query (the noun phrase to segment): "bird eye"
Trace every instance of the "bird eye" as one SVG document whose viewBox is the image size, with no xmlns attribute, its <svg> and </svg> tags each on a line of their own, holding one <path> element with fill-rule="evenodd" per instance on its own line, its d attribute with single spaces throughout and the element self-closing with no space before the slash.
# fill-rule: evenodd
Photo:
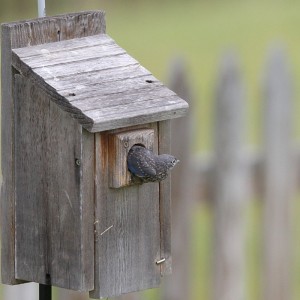
<svg viewBox="0 0 300 300">
<path fill-rule="evenodd" d="M 176 164 L 177 160 L 175 159 L 173 159 L 172 162 L 172 164 Z"/>
</svg>

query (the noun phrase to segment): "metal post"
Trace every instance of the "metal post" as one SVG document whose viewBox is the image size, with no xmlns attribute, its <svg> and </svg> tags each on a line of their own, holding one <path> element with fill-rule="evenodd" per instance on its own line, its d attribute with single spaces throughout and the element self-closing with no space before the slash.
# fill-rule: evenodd
<svg viewBox="0 0 300 300">
<path fill-rule="evenodd" d="M 39 300 L 51 300 L 52 296 L 52 292 L 51 285 L 49 285 L 39 284 Z"/>
<path fill-rule="evenodd" d="M 38 17 L 45 17 L 46 15 L 45 0 L 38 0 Z"/>
<path fill-rule="evenodd" d="M 51 275 L 47 273 L 46 276 L 46 284 L 39 284 L 39 300 L 51 300 L 52 296 Z"/>
</svg>

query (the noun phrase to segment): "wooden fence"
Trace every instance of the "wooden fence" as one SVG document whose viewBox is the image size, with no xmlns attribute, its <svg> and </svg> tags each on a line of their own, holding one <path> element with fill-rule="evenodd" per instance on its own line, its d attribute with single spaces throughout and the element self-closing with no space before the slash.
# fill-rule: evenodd
<svg viewBox="0 0 300 300">
<path fill-rule="evenodd" d="M 263 103 L 262 120 L 262 148 L 257 152 L 247 152 L 246 127 L 246 107 L 245 88 L 237 57 L 234 53 L 228 53 L 223 57 L 217 79 L 214 103 L 213 134 L 214 144 L 210 159 L 196 157 L 191 154 L 191 136 L 198 138 L 196 129 L 192 129 L 192 115 L 195 99 L 189 85 L 188 71 L 183 60 L 176 60 L 172 65 L 169 87 L 190 103 L 191 108 L 189 117 L 174 120 L 172 124 L 172 153 L 180 158 L 181 162 L 172 174 L 172 201 L 173 275 L 165 279 L 161 295 L 164 300 L 190 299 L 190 269 L 192 265 L 188 253 L 191 242 L 190 227 L 191 215 L 197 201 L 205 199 L 211 202 L 214 214 L 213 225 L 212 296 L 213 300 L 246 300 L 246 264 L 245 251 L 246 243 L 245 216 L 248 202 L 254 198 L 263 200 L 263 219 L 262 276 L 262 300 L 291 300 L 291 253 L 292 249 L 291 224 L 291 205 L 295 195 L 300 168 L 296 168 L 300 159 L 292 134 L 293 122 L 293 93 L 292 80 L 285 53 L 281 48 L 271 50 L 265 69 L 261 98 Z M 59 299 L 69 300 L 74 299 L 88 299 L 86 294 L 82 294 L 60 291 Z M 140 294 L 132 294 L 122 297 L 126 299 L 141 299 Z M 17 299 L 7 295 L 5 299 Z"/>
<path fill-rule="evenodd" d="M 223 58 L 218 75 L 214 103 L 213 133 L 214 143 L 213 152 L 209 160 L 205 159 L 194 159 L 190 169 L 191 178 L 198 178 L 192 189 L 196 191 L 196 199 L 206 199 L 212 202 L 214 215 L 213 223 L 212 296 L 212 300 L 239 300 L 246 299 L 246 259 L 245 255 L 246 239 L 246 217 L 247 203 L 252 199 L 262 199 L 263 203 L 262 224 L 263 237 L 262 248 L 262 274 L 256 274 L 262 278 L 262 300 L 286 300 L 291 299 L 292 281 L 291 274 L 293 241 L 291 235 L 292 212 L 291 207 L 299 180 L 299 169 L 297 165 L 299 161 L 299 155 L 293 135 L 293 92 L 292 79 L 285 53 L 282 49 L 278 47 L 270 52 L 263 76 L 261 99 L 263 104 L 262 119 L 262 146 L 260 151 L 251 153 L 247 151 L 246 130 L 246 109 L 245 88 L 236 55 L 229 53 Z M 184 293 L 178 292 L 176 297 L 171 298 L 177 300 L 186 298 Z M 171 283 L 174 286 L 183 286 L 179 281 Z M 172 139 L 176 139 L 176 131 Z M 181 202 L 187 201 L 182 197 Z M 175 261 L 181 257 L 174 257 Z M 194 210 L 192 205 L 189 210 Z M 178 140 L 180 145 L 184 144 Z"/>
</svg>

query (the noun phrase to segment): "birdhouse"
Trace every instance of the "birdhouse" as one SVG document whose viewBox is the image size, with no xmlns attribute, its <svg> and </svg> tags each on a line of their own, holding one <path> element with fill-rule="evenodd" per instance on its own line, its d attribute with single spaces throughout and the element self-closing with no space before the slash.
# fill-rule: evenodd
<svg viewBox="0 0 300 300">
<path fill-rule="evenodd" d="M 92 298 L 117 296 L 124 293 L 157 287 L 163 275 L 171 272 L 170 221 L 170 178 L 160 182 L 135 183 L 127 167 L 127 154 L 133 145 L 142 145 L 157 154 L 170 152 L 170 119 L 182 116 L 187 112 L 188 105 L 153 76 L 105 33 L 104 13 L 100 11 L 91 11 L 6 24 L 2 24 L 2 211 L 2 283 L 15 284 L 31 281 L 81 291 L 89 291 Z"/>
</svg>

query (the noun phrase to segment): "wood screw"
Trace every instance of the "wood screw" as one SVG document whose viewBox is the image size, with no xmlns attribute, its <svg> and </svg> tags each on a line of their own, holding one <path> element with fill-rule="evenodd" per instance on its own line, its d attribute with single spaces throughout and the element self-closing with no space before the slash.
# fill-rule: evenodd
<svg viewBox="0 0 300 300">
<path fill-rule="evenodd" d="M 81 163 L 80 159 L 75 159 L 75 163 L 78 167 L 79 165 L 80 167 Z"/>
<path fill-rule="evenodd" d="M 166 258 L 163 258 L 157 261 L 156 262 L 157 265 L 164 263 L 166 260 Z"/>
</svg>

